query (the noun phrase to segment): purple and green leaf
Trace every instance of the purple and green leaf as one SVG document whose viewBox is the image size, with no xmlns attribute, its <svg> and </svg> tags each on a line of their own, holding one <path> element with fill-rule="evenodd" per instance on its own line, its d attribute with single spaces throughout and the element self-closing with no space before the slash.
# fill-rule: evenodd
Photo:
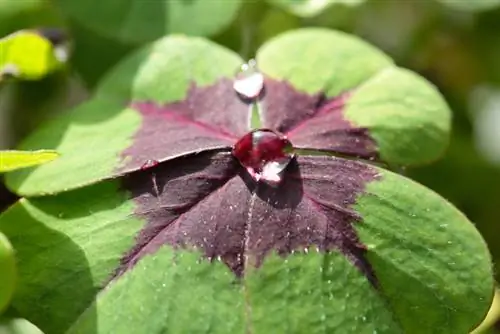
<svg viewBox="0 0 500 334">
<path fill-rule="evenodd" d="M 99 86 L 92 100 L 40 129 L 23 143 L 22 148 L 36 149 L 40 146 L 56 149 L 62 156 L 49 165 L 7 174 L 7 184 L 19 194 L 27 197 L 0 216 L 0 229 L 11 239 L 19 258 L 20 283 L 13 304 L 17 311 L 48 333 L 175 332 L 190 333 L 466 333 L 479 324 L 487 311 L 493 291 L 490 257 L 481 236 L 460 212 L 435 193 L 403 177 L 368 163 L 372 160 L 391 165 L 422 164 L 437 159 L 447 145 L 451 113 L 436 89 L 419 76 L 394 65 L 384 54 L 352 36 L 320 29 L 305 29 L 284 34 L 264 45 L 257 55 L 257 63 L 264 76 L 265 89 L 260 102 L 260 126 L 282 132 L 301 153 L 290 161 L 277 186 L 255 181 L 231 153 L 232 146 L 251 129 L 253 109 L 233 91 L 233 78 L 242 60 L 231 52 L 200 38 L 167 37 L 137 52 L 116 67 Z"/>
</svg>

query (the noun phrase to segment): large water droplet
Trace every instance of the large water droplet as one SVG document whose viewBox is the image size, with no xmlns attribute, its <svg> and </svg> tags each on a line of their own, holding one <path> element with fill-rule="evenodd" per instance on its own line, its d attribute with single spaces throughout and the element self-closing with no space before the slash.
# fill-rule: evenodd
<svg viewBox="0 0 500 334">
<path fill-rule="evenodd" d="M 293 158 L 292 146 L 286 137 L 268 129 L 259 129 L 251 132 L 242 137 L 233 147 L 233 154 L 246 169 L 253 178 L 257 181 L 261 180 L 271 184 L 280 183 L 283 172 Z"/>
<path fill-rule="evenodd" d="M 259 97 L 262 92 L 264 88 L 264 78 L 263 74 L 258 71 L 255 60 L 251 60 L 247 63 L 242 65 L 240 70 L 237 74 L 233 84 L 233 88 L 242 98 L 246 99 L 253 100 Z"/>
</svg>

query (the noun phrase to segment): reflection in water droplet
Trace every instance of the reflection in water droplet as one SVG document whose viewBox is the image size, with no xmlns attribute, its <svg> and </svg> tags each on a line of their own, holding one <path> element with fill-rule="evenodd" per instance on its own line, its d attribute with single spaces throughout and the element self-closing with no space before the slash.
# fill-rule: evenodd
<svg viewBox="0 0 500 334">
<path fill-rule="evenodd" d="M 142 170 L 146 170 L 153 167 L 157 166 L 159 163 L 159 161 L 157 160 L 148 159 L 141 167 L 140 169 Z"/>
<path fill-rule="evenodd" d="M 264 78 L 263 74 L 258 71 L 255 60 L 251 60 L 247 63 L 242 65 L 239 72 L 236 75 L 233 85 L 233 89 L 243 98 L 253 100 L 259 97 L 262 92 L 264 88 Z"/>
<path fill-rule="evenodd" d="M 275 185 L 281 181 L 283 172 L 293 158 L 292 148 L 291 144 L 285 136 L 267 129 L 258 129 L 250 132 L 244 136 L 234 145 L 232 153 L 238 159 L 242 166 L 246 168 L 250 175 L 257 181 L 263 181 L 271 185 Z"/>
</svg>

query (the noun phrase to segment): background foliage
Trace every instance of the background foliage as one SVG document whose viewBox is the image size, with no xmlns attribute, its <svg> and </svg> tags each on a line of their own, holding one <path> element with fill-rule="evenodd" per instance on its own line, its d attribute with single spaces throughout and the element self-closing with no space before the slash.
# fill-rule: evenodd
<svg viewBox="0 0 500 334">
<path fill-rule="evenodd" d="M 127 54 L 150 41 L 168 33 L 182 32 L 188 34 L 209 36 L 218 43 L 235 50 L 244 58 L 251 58 L 263 42 L 284 31 L 307 26 L 315 26 L 339 29 L 362 37 L 385 51 L 401 66 L 417 71 L 437 85 L 454 111 L 453 134 L 449 149 L 443 159 L 430 166 L 408 169 L 404 173 L 436 191 L 453 203 L 473 221 L 484 236 L 496 261 L 500 260 L 500 230 L 498 210 L 500 203 L 500 60 L 500 0 L 468 0 L 358 0 L 304 1 L 282 0 L 232 2 L 232 6 L 222 6 L 223 0 L 192 0 L 192 6 L 183 6 L 184 2 L 155 1 L 156 6 L 128 8 L 134 17 L 123 26 L 123 20 L 107 20 L 118 15 L 111 7 L 95 11 L 97 1 L 0 0 L 0 38 L 20 29 L 44 26 L 60 27 L 68 31 L 72 42 L 73 54 L 70 66 L 39 81 L 29 82 L 10 82 L 0 86 L 0 148 L 11 148 L 41 122 L 87 98 L 103 74 Z M 14 197 L 3 188 L 0 192 L 0 208 L 10 204 Z M 174 14 L 189 10 L 193 20 L 185 23 Z M 150 17 L 155 16 L 155 22 L 163 23 L 156 26 L 149 25 Z M 500 270 L 496 268 L 496 278 L 500 280 Z M 495 332 L 493 324 L 485 330 Z M 94 13 L 99 19 L 89 20 Z"/>
</svg>

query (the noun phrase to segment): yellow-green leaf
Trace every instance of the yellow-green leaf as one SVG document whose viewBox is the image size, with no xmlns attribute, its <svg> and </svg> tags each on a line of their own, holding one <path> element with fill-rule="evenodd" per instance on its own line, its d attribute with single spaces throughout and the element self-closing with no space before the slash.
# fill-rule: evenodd
<svg viewBox="0 0 500 334">
<path fill-rule="evenodd" d="M 37 165 L 45 163 L 53 160 L 59 156 L 57 152 L 49 150 L 25 151 L 13 151 L 0 151 L 0 172 L 5 172 L 13 170 Z"/>
<path fill-rule="evenodd" d="M 51 29 L 47 30 L 22 30 L 9 35 L 0 40 L 0 81 L 7 76 L 12 76 L 26 80 L 38 80 L 62 67 L 67 60 L 68 54 L 67 46 L 58 38 L 54 39 L 54 33 L 62 34 L 56 30 Z"/>
</svg>

